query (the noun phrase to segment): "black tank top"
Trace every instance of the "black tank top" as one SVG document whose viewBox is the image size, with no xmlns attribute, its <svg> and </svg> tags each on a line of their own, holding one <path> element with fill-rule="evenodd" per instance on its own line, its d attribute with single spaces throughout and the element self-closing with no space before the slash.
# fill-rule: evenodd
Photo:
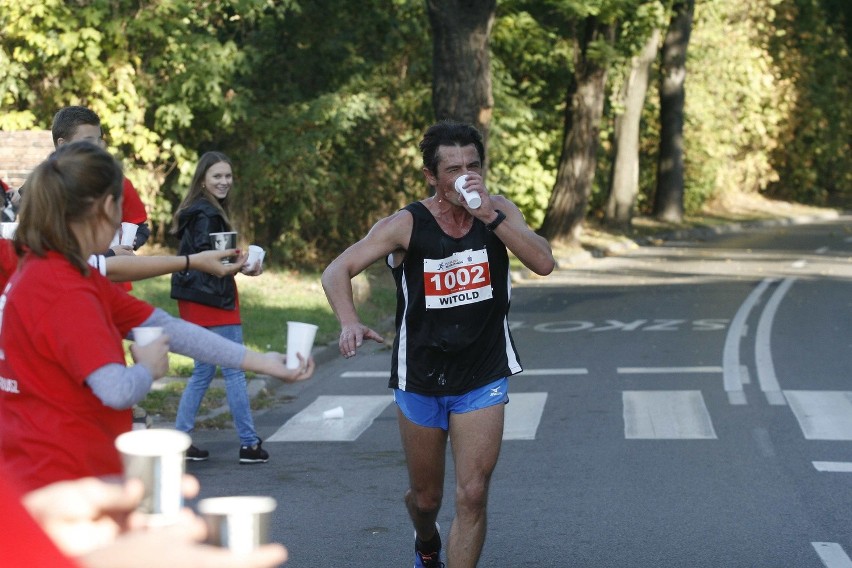
<svg viewBox="0 0 852 568">
<path fill-rule="evenodd" d="M 402 264 L 392 268 L 397 287 L 396 337 L 394 343 L 390 387 L 427 395 L 454 395 L 461 394 L 523 370 L 508 327 L 511 287 L 507 252 L 504 244 L 476 218 L 466 236 L 454 238 L 445 234 L 424 204 L 417 202 L 404 207 L 413 217 L 413 227 L 409 246 Z"/>
</svg>

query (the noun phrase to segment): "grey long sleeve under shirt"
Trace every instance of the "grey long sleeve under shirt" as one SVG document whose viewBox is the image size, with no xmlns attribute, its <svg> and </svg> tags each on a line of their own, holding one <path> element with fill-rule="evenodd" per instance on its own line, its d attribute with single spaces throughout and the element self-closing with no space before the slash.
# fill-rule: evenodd
<svg viewBox="0 0 852 568">
<path fill-rule="evenodd" d="M 163 327 L 164 334 L 170 337 L 170 352 L 182 354 L 197 360 L 225 367 L 240 368 L 246 352 L 245 346 L 222 337 L 202 327 L 172 316 L 157 307 L 150 317 L 140 325 L 148 327 Z M 117 363 L 103 366 L 92 373 L 85 380 L 95 395 L 107 406 L 116 409 L 124 409 L 129 408 L 144 398 L 150 389 L 153 381 L 151 374 L 143 365 L 138 364 L 128 367 Z"/>
</svg>

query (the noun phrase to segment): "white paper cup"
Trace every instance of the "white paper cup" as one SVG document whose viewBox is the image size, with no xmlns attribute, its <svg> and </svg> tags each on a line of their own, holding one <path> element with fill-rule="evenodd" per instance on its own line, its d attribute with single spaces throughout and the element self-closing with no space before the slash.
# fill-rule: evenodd
<svg viewBox="0 0 852 568">
<path fill-rule="evenodd" d="M 183 505 L 182 480 L 185 470 L 185 452 L 192 442 L 190 436 L 183 432 L 171 429 L 146 429 L 127 432 L 117 437 L 115 444 L 122 457 L 125 479 L 136 478 L 141 480 L 144 486 L 144 496 L 138 508 L 140 512 L 149 515 L 149 522 L 153 524 L 166 524 L 175 520 Z"/>
<path fill-rule="evenodd" d="M 206 543 L 226 548 L 237 554 L 248 553 L 269 542 L 269 527 L 271 514 L 276 508 L 277 504 L 274 498 L 263 496 L 234 496 L 230 497 L 209 498 L 198 501 L 198 512 L 209 528 Z"/>
<path fill-rule="evenodd" d="M 134 245 L 136 234 L 139 226 L 133 223 L 126 222 L 122 222 L 121 227 L 121 232 L 120 243 L 121 245 L 133 247 Z"/>
<path fill-rule="evenodd" d="M 213 233 L 209 233 L 210 243 L 214 250 L 224 250 L 236 248 L 237 236 L 238 232 L 217 232 Z M 236 261 L 236 257 L 227 257 L 220 261 L 224 264 L 230 264 Z"/>
<path fill-rule="evenodd" d="M 323 419 L 340 419 L 344 418 L 344 410 L 342 406 L 337 406 L 337 407 L 327 410 L 323 412 Z"/>
<path fill-rule="evenodd" d="M 250 245 L 248 248 L 248 255 L 247 264 L 250 269 L 256 269 L 261 267 L 265 257 L 265 253 L 264 249 L 259 246 L 255 245 Z"/>
<path fill-rule="evenodd" d="M 163 327 L 134 327 L 132 330 L 134 342 L 140 346 L 147 345 L 163 334 Z"/>
<path fill-rule="evenodd" d="M 0 236 L 4 239 L 13 239 L 15 235 L 18 226 L 18 222 L 4 222 L 0 224 Z"/>
<path fill-rule="evenodd" d="M 455 179 L 454 186 L 456 190 L 464 199 L 471 209 L 476 209 L 480 207 L 481 203 L 481 199 L 478 193 L 465 190 L 463 186 L 466 182 L 466 175 L 462 175 Z"/>
<path fill-rule="evenodd" d="M 310 357 L 314 340 L 318 327 L 312 324 L 300 322 L 287 321 L 287 343 L 286 366 L 290 369 L 295 369 L 299 367 L 300 363 L 296 353 L 300 354 L 306 361 Z"/>
</svg>

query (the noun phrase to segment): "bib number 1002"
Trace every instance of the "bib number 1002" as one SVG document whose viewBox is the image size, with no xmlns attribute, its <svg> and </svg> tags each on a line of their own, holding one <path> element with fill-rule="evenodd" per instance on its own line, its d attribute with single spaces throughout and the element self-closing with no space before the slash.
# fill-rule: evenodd
<svg viewBox="0 0 852 568">
<path fill-rule="evenodd" d="M 471 267 L 461 267 L 455 270 L 433 274 L 430 279 L 435 291 L 446 291 L 453 290 L 459 287 L 482 284 L 486 282 L 485 269 L 482 265 L 476 265 Z"/>
</svg>

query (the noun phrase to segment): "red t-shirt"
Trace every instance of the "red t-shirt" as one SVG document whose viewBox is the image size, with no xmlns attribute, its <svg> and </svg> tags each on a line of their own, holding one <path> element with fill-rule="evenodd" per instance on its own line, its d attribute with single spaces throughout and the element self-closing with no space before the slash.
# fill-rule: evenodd
<svg viewBox="0 0 852 568">
<path fill-rule="evenodd" d="M 19 479 L 25 492 L 56 481 L 82 477 L 120 474 L 123 468 L 113 441 L 118 435 L 131 429 L 133 411 L 108 408 L 96 397 L 84 382 L 91 373 L 108 364 L 125 364 L 122 338 L 151 315 L 154 307 L 131 296 L 94 270 L 85 277 L 60 254 L 51 251 L 45 258 L 27 255 L 0 300 L 0 433 L 0 457 Z"/>
<path fill-rule="evenodd" d="M 235 308 L 232 310 L 227 310 L 190 301 L 178 300 L 179 316 L 184 320 L 203 327 L 209 327 L 227 325 L 239 325 L 241 322 L 238 293 L 235 287 Z"/>
<path fill-rule="evenodd" d="M 4 289 L 7 283 L 17 268 L 18 260 L 12 241 L 7 239 L 0 239 L 0 292 Z"/>
<path fill-rule="evenodd" d="M 144 205 L 139 196 L 137 191 L 128 178 L 125 177 L 123 187 L 122 221 L 137 224 L 143 223 L 147 221 L 147 214 Z"/>
<path fill-rule="evenodd" d="M 3 520 L 3 530 L 0 530 L 0 551 L 2 551 L 2 565 L 10 567 L 43 568 L 76 568 L 77 564 L 64 556 L 22 505 L 21 500 L 22 494 L 11 483 L 8 478 L 10 472 L 0 467 L 0 516 Z"/>
</svg>

